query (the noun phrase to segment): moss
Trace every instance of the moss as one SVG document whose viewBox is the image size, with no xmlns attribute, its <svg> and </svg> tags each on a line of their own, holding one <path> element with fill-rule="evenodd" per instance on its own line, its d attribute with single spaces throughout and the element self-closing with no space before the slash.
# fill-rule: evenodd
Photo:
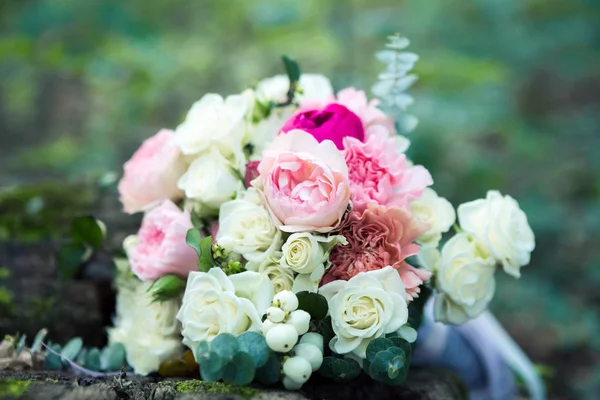
<svg viewBox="0 0 600 400">
<path fill-rule="evenodd" d="M 46 377 L 45 382 L 50 383 L 58 383 L 61 382 L 57 379 L 51 378 L 47 378 Z"/>
<path fill-rule="evenodd" d="M 256 389 L 249 387 L 235 386 L 217 382 L 206 382 L 199 380 L 187 380 L 185 381 L 170 383 L 170 384 L 177 392 L 186 393 L 192 392 L 193 393 L 222 394 L 236 394 L 249 399 L 261 393 Z"/>
<path fill-rule="evenodd" d="M 31 380 L 26 380 L 9 378 L 9 379 L 0 380 L 0 397 L 21 397 L 28 389 L 31 383 Z"/>
</svg>

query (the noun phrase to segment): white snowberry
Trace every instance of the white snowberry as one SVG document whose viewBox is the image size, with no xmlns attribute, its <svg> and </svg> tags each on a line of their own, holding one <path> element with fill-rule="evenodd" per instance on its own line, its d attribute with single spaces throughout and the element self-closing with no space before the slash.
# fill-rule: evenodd
<svg viewBox="0 0 600 400">
<path fill-rule="evenodd" d="M 302 386 L 304 384 L 295 381 L 287 376 L 284 376 L 282 382 L 286 390 L 299 390 Z"/>
<path fill-rule="evenodd" d="M 262 333 L 266 336 L 266 335 L 270 329 L 277 325 L 268 319 L 266 319 L 263 323 L 261 329 Z"/>
<path fill-rule="evenodd" d="M 284 362 L 283 367 L 283 371 L 285 375 L 294 381 L 303 384 L 309 379 L 312 373 L 312 368 L 310 363 L 305 359 L 299 356 L 295 356 L 288 359 Z"/>
<path fill-rule="evenodd" d="M 299 343 L 294 347 L 294 351 L 296 356 L 301 357 L 307 360 L 311 364 L 312 371 L 316 371 L 321 367 L 323 360 L 323 354 L 321 350 L 316 346 L 310 343 Z"/>
<path fill-rule="evenodd" d="M 274 323 L 279 323 L 283 321 L 286 315 L 286 314 L 281 308 L 275 307 L 269 307 L 266 312 L 267 318 L 269 320 Z"/>
<path fill-rule="evenodd" d="M 291 312 L 289 318 L 289 319 L 285 322 L 295 327 L 299 335 L 302 335 L 308 332 L 310 320 L 310 314 L 305 311 L 301 310 L 298 310 Z"/>
<path fill-rule="evenodd" d="M 268 347 L 274 351 L 282 353 L 289 352 L 296 344 L 298 340 L 298 333 L 294 326 L 287 324 L 276 324 L 266 333 L 265 337 Z"/>
<path fill-rule="evenodd" d="M 284 311 L 289 312 L 296 310 L 298 307 L 298 298 L 294 293 L 290 291 L 285 290 L 276 294 L 273 299 L 275 304 L 279 303 L 279 307 Z"/>
<path fill-rule="evenodd" d="M 309 343 L 315 345 L 323 354 L 324 346 L 324 340 L 322 335 L 318 333 L 314 332 L 310 332 L 303 335 L 300 340 L 299 343 Z"/>
</svg>

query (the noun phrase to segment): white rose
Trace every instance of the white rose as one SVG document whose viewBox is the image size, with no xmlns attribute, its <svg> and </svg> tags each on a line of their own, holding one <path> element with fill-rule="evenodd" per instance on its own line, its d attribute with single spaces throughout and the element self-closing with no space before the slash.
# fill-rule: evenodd
<svg viewBox="0 0 600 400">
<path fill-rule="evenodd" d="M 295 278 L 292 287 L 292 292 L 297 293 L 305 291 L 312 292 L 317 292 L 320 283 L 325 273 L 325 264 L 322 263 L 310 273 L 304 274 L 298 274 Z"/>
<path fill-rule="evenodd" d="M 177 316 L 182 325 L 183 344 L 195 351 L 200 341 L 210 341 L 220 333 L 230 333 L 236 336 L 247 331 L 259 331 L 262 325 L 261 317 L 269 306 L 273 296 L 273 288 L 268 278 L 257 273 L 248 271 L 228 277 L 220 268 L 213 268 L 206 272 L 193 271 L 189 275 L 181 307 Z"/>
<path fill-rule="evenodd" d="M 436 277 L 436 288 L 439 292 L 435 298 L 434 314 L 437 321 L 453 324 L 461 324 L 481 314 L 487 307 L 494 294 L 495 288 L 494 274 L 495 270 L 495 262 L 475 239 L 465 234 L 458 234 L 449 240 L 442 249 Z"/>
<path fill-rule="evenodd" d="M 192 199 L 198 202 L 203 206 L 213 211 L 218 209 L 221 205 L 232 198 L 239 191 L 243 189 L 243 183 L 238 175 L 234 172 L 234 166 L 221 154 L 215 150 L 205 153 L 193 161 L 185 174 L 178 180 L 178 187 L 184 191 L 187 198 Z"/>
<path fill-rule="evenodd" d="M 290 106 L 273 109 L 268 117 L 262 119 L 250 127 L 248 132 L 249 136 L 248 140 L 252 143 L 254 147 L 252 156 L 252 160 L 261 160 L 263 152 L 278 134 L 289 118 L 291 118 L 295 112 L 295 108 Z"/>
<path fill-rule="evenodd" d="M 272 217 L 268 211 L 260 202 L 260 195 L 256 189 L 250 188 L 237 199 L 228 201 L 220 206 L 219 219 L 219 227 L 216 242 L 227 251 L 234 252 L 243 256 L 249 263 L 246 269 L 255 270 L 257 265 L 270 256 L 281 246 L 281 232 L 273 223 Z"/>
<path fill-rule="evenodd" d="M 528 223 L 526 215 L 520 208 L 516 200 L 509 196 L 503 196 L 497 191 L 489 191 L 486 198 L 462 204 L 458 208 L 458 216 L 461 227 L 464 231 L 473 235 L 485 245 L 487 249 L 497 262 L 501 263 L 505 272 L 515 277 L 520 277 L 520 267 L 529 264 L 530 256 L 535 247 L 535 240 L 533 232 Z"/>
<path fill-rule="evenodd" d="M 294 283 L 294 273 L 289 269 L 281 267 L 278 260 L 279 254 L 274 254 L 274 257 L 268 257 L 259 264 L 257 268 L 257 272 L 268 277 L 271 281 L 275 294 L 285 290 L 291 291 Z"/>
<path fill-rule="evenodd" d="M 431 227 L 417 239 L 417 243 L 435 246 L 439 243 L 443 232 L 447 232 L 454 223 L 456 218 L 456 215 L 453 207 L 449 201 L 442 197 L 439 197 L 435 191 L 427 187 L 420 198 L 411 202 L 410 206 L 413 214 L 422 221 L 428 224 Z"/>
<path fill-rule="evenodd" d="M 328 258 L 331 250 L 337 243 L 348 244 L 344 236 L 336 235 L 325 237 L 305 232 L 291 234 L 282 247 L 282 256 L 280 262 L 281 266 L 285 268 L 289 268 L 298 273 L 303 274 L 310 274 L 318 267 L 322 265 Z"/>
<path fill-rule="evenodd" d="M 318 292 L 327 298 L 332 321 L 332 325 L 335 336 L 329 344 L 331 349 L 338 354 L 352 353 L 359 357 L 364 359 L 367 346 L 374 339 L 396 331 L 408 321 L 408 309 L 406 299 L 406 293 L 398 271 L 388 265 L 383 269 L 359 273 L 348 281 L 334 281 L 321 287 Z"/>
<path fill-rule="evenodd" d="M 169 300 L 161 302 L 154 302 L 148 289 L 152 282 L 141 282 L 136 279 L 117 279 L 118 288 L 116 314 L 113 327 L 108 329 L 109 344 L 116 343 L 122 343 L 125 349 L 128 363 L 132 366 L 136 374 L 146 375 L 157 370 L 162 362 L 180 355 L 182 350 L 180 331 L 180 327 L 176 317 L 179 306 L 179 300 Z"/>
<path fill-rule="evenodd" d="M 218 149 L 225 157 L 233 156 L 241 148 L 245 130 L 245 116 L 249 108 L 249 96 L 242 94 L 229 96 L 225 99 L 217 94 L 206 94 L 200 100 L 193 104 L 184 121 L 176 129 L 176 140 L 182 152 L 187 155 L 197 155 L 208 149 Z"/>
<path fill-rule="evenodd" d="M 302 74 L 299 81 L 299 86 L 300 90 L 297 96 L 300 107 L 308 102 L 318 102 L 332 99 L 334 95 L 331 83 L 327 77 L 319 74 Z M 264 102 L 273 101 L 278 102 L 282 102 L 286 100 L 289 87 L 289 78 L 285 75 L 277 75 L 272 77 L 264 79 L 258 83 L 255 93 L 258 100 Z"/>
</svg>

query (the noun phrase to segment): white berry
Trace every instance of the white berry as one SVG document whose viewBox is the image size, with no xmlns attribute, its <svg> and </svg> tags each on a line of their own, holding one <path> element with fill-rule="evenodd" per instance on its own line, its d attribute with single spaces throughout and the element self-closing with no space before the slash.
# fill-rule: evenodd
<svg viewBox="0 0 600 400">
<path fill-rule="evenodd" d="M 279 323 L 283 321 L 286 313 L 280 308 L 276 307 L 269 307 L 266 312 L 267 318 L 269 320 L 274 323 Z"/>
<path fill-rule="evenodd" d="M 282 353 L 289 352 L 296 344 L 298 340 L 298 332 L 292 325 L 286 324 L 274 324 L 274 326 L 267 331 L 265 337 L 268 347 L 274 351 Z"/>
<path fill-rule="evenodd" d="M 299 335 L 302 335 L 308 332 L 310 320 L 310 314 L 305 311 L 301 310 L 298 310 L 291 312 L 289 318 L 289 319 L 285 322 L 295 327 Z"/>
<path fill-rule="evenodd" d="M 266 336 L 266 335 L 270 329 L 277 325 L 268 319 L 266 319 L 263 323 L 261 329 L 262 333 Z"/>
<path fill-rule="evenodd" d="M 300 340 L 299 343 L 309 343 L 315 345 L 323 354 L 324 346 L 324 340 L 322 335 L 318 333 L 314 332 L 310 332 L 303 335 Z"/>
<path fill-rule="evenodd" d="M 283 371 L 285 375 L 294 381 L 303 384 L 309 379 L 312 373 L 312 368 L 309 362 L 305 359 L 301 357 L 296 356 L 288 359 L 284 362 L 283 367 Z"/>
<path fill-rule="evenodd" d="M 299 390 L 302 386 L 304 384 L 295 381 L 288 377 L 289 376 L 284 376 L 282 382 L 286 390 Z"/>
<path fill-rule="evenodd" d="M 290 291 L 285 290 L 278 293 L 274 296 L 274 303 L 280 303 L 279 307 L 284 311 L 289 312 L 296 310 L 298 307 L 298 298 L 294 293 Z"/>
<path fill-rule="evenodd" d="M 312 371 L 316 371 L 321 367 L 323 360 L 323 354 L 321 350 L 314 345 L 309 343 L 298 343 L 294 348 L 295 355 L 302 358 L 306 359 L 311 365 Z"/>
</svg>

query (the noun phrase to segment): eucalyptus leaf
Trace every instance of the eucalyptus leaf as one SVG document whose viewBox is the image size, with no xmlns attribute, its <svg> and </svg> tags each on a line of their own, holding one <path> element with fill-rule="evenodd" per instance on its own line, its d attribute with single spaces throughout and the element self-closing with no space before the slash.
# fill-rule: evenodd
<svg viewBox="0 0 600 400">
<path fill-rule="evenodd" d="M 208 359 L 208 358 L 210 354 L 210 345 L 209 343 L 205 341 L 201 341 L 198 345 L 195 350 L 194 355 L 195 360 L 199 363 L 203 360 Z"/>
<path fill-rule="evenodd" d="M 102 349 L 100 356 L 100 367 L 102 371 L 119 371 L 125 362 L 126 354 L 124 346 L 120 343 L 114 343 Z"/>
<path fill-rule="evenodd" d="M 242 352 L 237 352 L 225 366 L 223 370 L 223 382 L 234 385 L 243 386 L 250 384 L 253 380 L 255 375 L 255 364 L 252 358 L 248 353 Z"/>
<path fill-rule="evenodd" d="M 277 383 L 280 381 L 281 369 L 281 363 L 278 357 L 274 352 L 270 352 L 268 359 L 265 365 L 257 369 L 255 373 L 255 379 L 262 384 L 267 385 L 272 385 Z"/>
<path fill-rule="evenodd" d="M 60 356 L 61 347 L 57 344 L 53 344 L 48 346 L 48 348 L 45 359 L 45 369 L 47 370 L 58 371 L 62 370 L 62 360 Z"/>
<path fill-rule="evenodd" d="M 236 337 L 228 333 L 221 333 L 214 338 L 211 343 L 211 352 L 215 352 L 222 360 L 227 361 L 231 359 L 239 350 L 239 345 Z"/>
<path fill-rule="evenodd" d="M 202 360 L 200 364 L 200 370 L 201 376 L 204 381 L 211 382 L 215 382 L 222 379 L 223 374 L 222 370 L 224 366 L 224 363 L 220 356 L 215 352 L 211 351 L 206 359 Z"/>
<path fill-rule="evenodd" d="M 303 310 L 307 312 L 311 315 L 311 320 L 319 320 L 323 319 L 327 316 L 328 308 L 328 304 L 326 298 L 320 294 L 306 291 L 297 293 L 298 303 L 298 309 Z"/>
<path fill-rule="evenodd" d="M 85 366 L 88 352 L 88 349 L 84 348 L 83 348 L 78 355 L 74 361 L 76 365 Z"/>
<path fill-rule="evenodd" d="M 38 331 L 35 337 L 31 347 L 31 353 L 32 355 L 40 351 L 41 350 L 43 341 L 48 333 L 48 329 L 43 328 L 42 329 Z"/>
<path fill-rule="evenodd" d="M 67 342 L 62 349 L 61 353 L 61 357 L 65 358 L 66 360 L 73 361 L 77 358 L 77 356 L 83 347 L 83 341 L 80 337 L 76 337 Z"/>
<path fill-rule="evenodd" d="M 90 348 L 87 353 L 84 367 L 90 370 L 95 371 L 100 371 L 101 369 L 100 354 L 100 350 L 97 348 Z"/>
<path fill-rule="evenodd" d="M 23 351 L 26 345 L 26 343 L 27 335 L 23 334 L 20 338 L 17 344 L 15 351 L 17 356 Z"/>
<path fill-rule="evenodd" d="M 94 249 L 96 249 L 100 247 L 104 239 L 104 234 L 103 229 L 98 221 L 93 216 L 84 216 L 73 219 L 71 226 L 71 237 L 75 243 L 84 244 Z"/>
<path fill-rule="evenodd" d="M 376 355 L 380 352 L 388 349 L 389 348 L 394 347 L 394 343 L 390 339 L 384 338 L 378 338 L 371 341 L 367 347 L 366 352 L 366 357 L 369 361 L 373 362 Z"/>
<path fill-rule="evenodd" d="M 239 350 L 250 355 L 254 363 L 257 368 L 263 367 L 267 362 L 271 352 L 267 344 L 264 336 L 256 332 L 249 331 L 241 334 L 237 338 L 239 346 Z"/>
</svg>

